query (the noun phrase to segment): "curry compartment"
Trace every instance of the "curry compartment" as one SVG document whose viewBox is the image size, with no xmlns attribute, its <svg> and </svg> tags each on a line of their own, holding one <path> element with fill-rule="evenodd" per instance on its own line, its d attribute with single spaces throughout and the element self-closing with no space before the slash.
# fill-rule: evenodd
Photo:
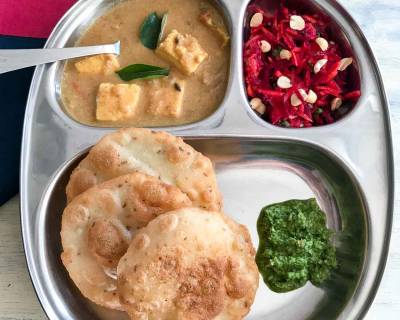
<svg viewBox="0 0 400 320">
<path fill-rule="evenodd" d="M 203 1 L 191 0 L 179 4 L 179 0 L 162 1 L 155 0 L 150 8 L 144 1 L 96 1 L 89 5 L 92 10 L 83 10 L 75 13 L 73 24 L 61 32 L 53 45 L 59 47 L 84 46 L 121 41 L 121 54 L 117 57 L 110 55 L 101 55 L 56 63 L 48 70 L 48 100 L 53 109 L 68 123 L 75 122 L 85 126 L 96 127 L 124 127 L 128 126 L 181 129 L 219 122 L 231 73 L 230 64 L 231 59 L 230 18 L 223 6 L 212 0 Z M 141 42 L 140 26 L 152 12 L 168 15 L 158 49 L 154 50 L 146 48 Z M 163 78 L 153 79 L 138 79 L 126 82 L 119 78 L 115 72 L 131 64 L 144 64 L 169 68 L 169 75 Z"/>
</svg>

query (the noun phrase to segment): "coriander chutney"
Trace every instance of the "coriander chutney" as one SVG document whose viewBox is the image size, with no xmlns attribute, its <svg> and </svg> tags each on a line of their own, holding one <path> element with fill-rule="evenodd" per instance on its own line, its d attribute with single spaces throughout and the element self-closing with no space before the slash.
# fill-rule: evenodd
<svg viewBox="0 0 400 320">
<path fill-rule="evenodd" d="M 297 289 L 305 285 L 308 280 L 315 285 L 318 286 L 330 277 L 331 270 L 337 266 L 335 249 L 331 242 L 332 231 L 327 228 L 325 214 L 319 207 L 315 199 L 306 200 L 291 200 L 266 206 L 262 209 L 257 222 L 257 229 L 259 237 L 259 245 L 256 256 L 256 262 L 266 284 L 270 289 L 276 292 L 286 292 Z"/>
</svg>

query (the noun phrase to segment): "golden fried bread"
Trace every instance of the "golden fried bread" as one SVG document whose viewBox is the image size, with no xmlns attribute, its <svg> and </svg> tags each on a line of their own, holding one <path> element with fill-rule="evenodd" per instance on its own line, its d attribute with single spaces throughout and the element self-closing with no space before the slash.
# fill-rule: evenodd
<svg viewBox="0 0 400 320">
<path fill-rule="evenodd" d="M 232 319 L 242 319 L 249 311 L 258 286 L 259 275 L 254 259 L 255 253 L 247 229 L 220 213 L 206 211 L 196 208 L 186 208 L 163 214 L 156 218 L 138 232 L 132 241 L 126 254 L 121 258 L 117 268 L 118 288 L 122 306 L 132 319 L 164 320 L 175 319 L 185 320 Z"/>
<path fill-rule="evenodd" d="M 216 211 L 220 211 L 222 200 L 217 185 L 216 177 L 210 160 L 187 144 L 180 138 L 171 135 L 165 132 L 157 132 L 146 129 L 134 128 L 126 128 L 107 135 L 96 144 L 73 172 L 66 189 L 68 201 L 72 200 L 76 195 L 97 184 L 121 175 L 137 171 L 157 177 L 163 182 L 179 187 L 192 201 L 194 206 Z"/>
<path fill-rule="evenodd" d="M 63 251 L 61 255 L 62 262 L 68 271 L 71 278 L 85 297 L 100 305 L 115 309 L 121 309 L 116 283 L 116 267 L 120 259 L 125 253 L 133 236 L 137 230 L 159 215 L 172 210 L 193 205 L 190 199 L 176 187 L 163 183 L 159 179 L 137 172 L 131 174 L 120 176 L 91 188 L 72 200 L 63 212 L 61 236 Z"/>
</svg>

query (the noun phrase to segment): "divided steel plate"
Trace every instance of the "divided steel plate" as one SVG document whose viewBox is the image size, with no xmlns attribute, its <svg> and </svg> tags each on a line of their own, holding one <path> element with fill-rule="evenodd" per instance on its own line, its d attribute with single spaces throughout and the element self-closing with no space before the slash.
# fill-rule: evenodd
<svg viewBox="0 0 400 320">
<path fill-rule="evenodd" d="M 249 108 L 243 87 L 242 58 L 243 29 L 248 1 L 226 0 L 217 2 L 225 15 L 232 37 L 232 48 L 230 78 L 224 101 L 213 115 L 197 123 L 178 127 L 159 128 L 183 137 L 198 150 L 209 156 L 215 164 L 220 188 L 224 197 L 225 211 L 250 229 L 254 246 L 259 245 L 255 228 L 259 210 L 266 204 L 289 199 L 315 196 L 327 214 L 328 224 L 337 231 L 335 242 L 340 267 L 334 272 L 333 276 L 321 289 L 309 285 L 287 294 L 276 294 L 267 289 L 261 279 L 255 302 L 247 319 L 358 319 L 364 316 L 375 295 L 385 266 L 391 230 L 394 186 L 393 158 L 387 100 L 375 60 L 367 43 L 359 28 L 345 10 L 334 0 L 291 1 L 297 6 L 303 5 L 330 16 L 333 28 L 340 30 L 344 46 L 353 51 L 360 74 L 362 96 L 352 112 L 337 123 L 323 127 L 300 129 L 279 128 L 264 122 Z M 26 111 L 21 160 L 21 223 L 27 261 L 33 284 L 43 308 L 50 319 L 126 319 L 125 315 L 103 309 L 92 304 L 82 297 L 70 280 L 60 261 L 60 221 L 65 202 L 64 190 L 70 172 L 88 148 L 113 128 L 96 128 L 79 124 L 64 114 L 60 104 L 60 80 L 63 63 L 37 67 L 33 80 Z M 45 47 L 62 47 L 72 45 L 92 20 L 119 1 L 105 0 L 81 0 L 60 20 Z"/>
</svg>

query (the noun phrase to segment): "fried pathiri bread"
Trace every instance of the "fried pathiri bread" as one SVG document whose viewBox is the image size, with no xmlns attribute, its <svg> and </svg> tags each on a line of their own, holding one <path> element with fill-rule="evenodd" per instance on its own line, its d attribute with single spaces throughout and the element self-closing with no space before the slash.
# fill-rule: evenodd
<svg viewBox="0 0 400 320">
<path fill-rule="evenodd" d="M 118 288 L 122 306 L 132 319 L 164 320 L 173 319 L 197 320 L 220 319 L 241 319 L 249 312 L 258 286 L 259 276 L 254 257 L 255 253 L 247 229 L 223 214 L 206 211 L 196 208 L 185 208 L 164 214 L 151 221 L 147 226 L 138 231 L 127 252 L 121 259 L 117 267 Z"/>
<path fill-rule="evenodd" d="M 108 181 L 91 188 L 74 198 L 64 210 L 62 220 L 61 236 L 63 251 L 61 255 L 61 259 L 71 278 L 83 295 L 97 304 L 114 309 L 121 309 L 117 288 L 116 273 L 116 267 L 120 259 L 125 253 L 131 241 L 138 229 L 147 225 L 149 221 L 166 212 L 180 208 L 193 205 L 190 200 L 179 188 L 163 183 L 159 179 L 140 173 L 132 173 Z"/>
<path fill-rule="evenodd" d="M 218 188 L 216 178 L 211 161 L 203 155 L 184 142 L 181 138 L 173 136 L 165 132 L 157 132 L 146 129 L 136 128 L 125 128 L 104 136 L 90 151 L 88 155 L 72 173 L 66 190 L 68 201 L 87 189 L 97 184 L 121 175 L 137 171 L 157 177 L 163 182 L 179 187 L 192 201 L 194 206 L 215 211 L 221 211 L 222 201 Z"/>
</svg>

